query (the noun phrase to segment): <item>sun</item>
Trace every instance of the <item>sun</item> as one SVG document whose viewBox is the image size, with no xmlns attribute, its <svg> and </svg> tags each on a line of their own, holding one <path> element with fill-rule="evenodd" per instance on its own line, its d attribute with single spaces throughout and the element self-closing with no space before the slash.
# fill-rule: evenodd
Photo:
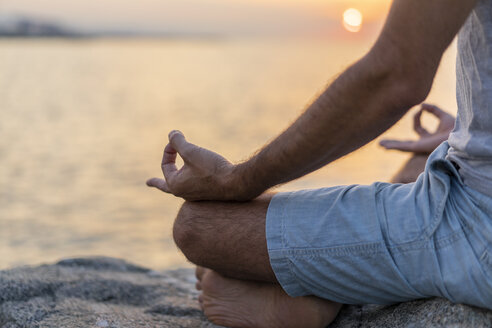
<svg viewBox="0 0 492 328">
<path fill-rule="evenodd" d="M 350 8 L 346 10 L 345 10 L 343 14 L 343 25 L 346 30 L 350 32 L 359 32 L 362 26 L 363 21 L 363 17 L 362 13 L 358 10 L 354 8 Z"/>
</svg>

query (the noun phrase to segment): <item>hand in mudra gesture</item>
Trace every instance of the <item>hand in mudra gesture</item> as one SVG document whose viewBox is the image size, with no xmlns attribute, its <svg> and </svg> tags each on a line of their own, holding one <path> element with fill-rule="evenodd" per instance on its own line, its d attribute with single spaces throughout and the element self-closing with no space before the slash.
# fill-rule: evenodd
<svg viewBox="0 0 492 328">
<path fill-rule="evenodd" d="M 200 147 L 188 142 L 180 131 L 172 131 L 169 135 L 169 142 L 164 150 L 161 166 L 164 175 L 164 179 L 158 178 L 152 178 L 147 181 L 147 185 L 190 201 L 201 200 L 240 200 L 239 188 L 235 188 L 232 178 L 235 166 L 223 157 L 216 153 Z M 178 153 L 182 157 L 184 164 L 179 170 L 176 164 L 176 160 Z"/>
<path fill-rule="evenodd" d="M 414 131 L 421 137 L 417 140 L 401 140 L 385 139 L 380 141 L 380 145 L 387 149 L 393 149 L 408 152 L 429 154 L 443 142 L 448 139 L 450 132 L 453 130 L 456 118 L 436 106 L 428 104 L 422 104 L 421 108 L 414 116 Z M 439 120 L 439 124 L 435 132 L 430 132 L 421 125 L 421 116 L 424 111 L 436 116 Z"/>
</svg>

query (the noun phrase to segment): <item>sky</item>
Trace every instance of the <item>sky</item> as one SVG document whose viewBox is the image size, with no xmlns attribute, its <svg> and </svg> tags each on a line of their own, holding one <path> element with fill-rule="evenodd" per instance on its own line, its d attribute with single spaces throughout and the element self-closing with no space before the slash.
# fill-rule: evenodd
<svg viewBox="0 0 492 328">
<path fill-rule="evenodd" d="M 65 24 L 91 31 L 96 30 L 119 30 L 182 33 L 227 34 L 296 34 L 313 33 L 327 31 L 339 25 L 343 11 L 351 6 L 358 9 L 364 14 L 364 20 L 369 25 L 374 22 L 380 22 L 386 13 L 391 0 L 193 0 L 27 0 L 0 0 L 0 17 L 16 15 L 25 15 L 57 20 Z"/>
</svg>

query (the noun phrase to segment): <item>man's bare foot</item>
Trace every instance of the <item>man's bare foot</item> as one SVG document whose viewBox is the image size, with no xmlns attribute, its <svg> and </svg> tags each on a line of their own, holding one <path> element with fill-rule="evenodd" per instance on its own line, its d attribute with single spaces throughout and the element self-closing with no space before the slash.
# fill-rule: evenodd
<svg viewBox="0 0 492 328">
<path fill-rule="evenodd" d="M 284 328 L 295 327 L 309 328 L 313 327 L 324 327 L 333 321 L 341 307 L 340 304 L 328 301 L 315 297 L 306 297 L 292 298 L 285 293 L 279 285 L 244 281 L 227 278 L 211 270 L 198 267 L 196 273 L 198 280 L 196 287 L 203 292 L 199 298 L 200 306 L 209 320 L 218 325 L 236 328 L 261 328 L 266 327 L 271 328 L 280 327 Z"/>
</svg>

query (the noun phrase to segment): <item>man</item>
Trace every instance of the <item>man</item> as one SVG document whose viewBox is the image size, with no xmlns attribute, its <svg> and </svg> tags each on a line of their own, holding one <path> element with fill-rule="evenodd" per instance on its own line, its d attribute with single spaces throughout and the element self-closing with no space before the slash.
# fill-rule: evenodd
<svg viewBox="0 0 492 328">
<path fill-rule="evenodd" d="M 164 153 L 162 167 L 165 179 L 150 178 L 148 185 L 186 199 L 173 228 L 175 241 L 190 261 L 197 264 L 198 288 L 202 289 L 201 304 L 207 317 L 217 324 L 234 327 L 323 327 L 334 319 L 342 303 L 376 303 L 385 304 L 435 296 L 492 309 L 492 150 L 492 67 L 491 63 L 492 21 L 492 0 L 395 0 L 380 36 L 370 52 L 339 76 L 292 125 L 248 161 L 235 166 L 219 155 L 189 143 L 179 131 L 171 131 Z M 460 29 L 457 77 L 459 110 L 456 127 L 451 136 L 430 155 L 424 172 L 415 183 L 405 184 L 376 183 L 369 186 L 346 186 L 288 193 L 262 194 L 271 187 L 301 177 L 355 150 L 379 135 L 395 123 L 412 107 L 422 102 L 428 94 L 442 55 Z M 184 165 L 179 171 L 175 165 L 177 153 L 184 159 Z"/>
</svg>

